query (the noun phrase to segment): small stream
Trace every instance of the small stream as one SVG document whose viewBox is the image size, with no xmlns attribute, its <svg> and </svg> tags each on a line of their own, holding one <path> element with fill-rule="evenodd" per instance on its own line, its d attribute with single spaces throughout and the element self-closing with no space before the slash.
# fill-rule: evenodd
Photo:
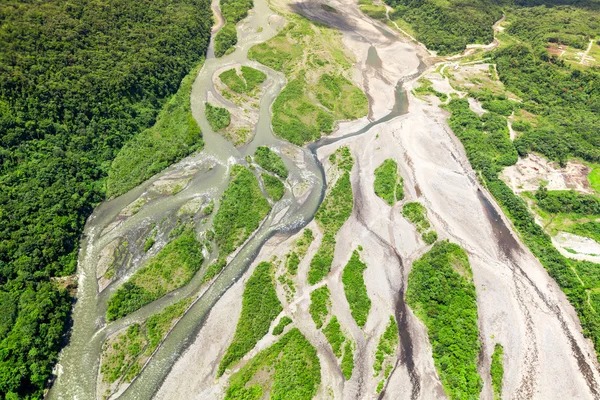
<svg viewBox="0 0 600 400">
<path fill-rule="evenodd" d="M 200 125 L 205 141 L 205 148 L 202 152 L 188 157 L 120 197 L 102 203 L 88 219 L 82 240 L 79 258 L 79 286 L 76 303 L 72 315 L 74 322 L 69 344 L 60 354 L 58 378 L 48 393 L 47 399 L 91 399 L 103 395 L 97 392 L 97 381 L 102 343 L 112 334 L 136 322 L 142 322 L 165 307 L 185 298 L 197 298 L 146 365 L 141 373 L 121 395 L 120 399 L 150 399 L 158 389 L 177 359 L 195 339 L 211 309 L 223 294 L 242 276 L 267 240 L 276 233 L 295 233 L 311 221 L 324 197 L 326 189 L 325 172 L 316 155 L 319 148 L 362 134 L 377 125 L 408 112 L 407 96 L 401 85 L 424 72 L 425 64 L 421 62 L 416 72 L 400 80 L 395 87 L 395 104 L 387 115 L 354 132 L 335 138 L 325 137 L 305 147 L 295 146 L 302 156 L 301 168 L 282 152 L 283 158 L 292 178 L 308 185 L 307 194 L 298 200 L 288 188 L 283 199 L 274 205 L 271 213 L 210 286 L 202 285 L 203 272 L 210 259 L 189 284 L 121 319 L 107 324 L 104 318 L 107 302 L 112 294 L 130 275 L 121 276 L 99 294 L 96 273 L 99 254 L 106 245 L 125 234 L 143 236 L 145 227 L 168 216 L 173 216 L 189 200 L 202 196 L 219 199 L 229 182 L 229 166 L 235 163 L 246 165 L 245 157 L 252 154 L 259 145 L 285 149 L 293 145 L 274 136 L 271 127 L 271 105 L 286 83 L 286 76 L 247 59 L 249 47 L 267 40 L 276 34 L 277 28 L 268 23 L 273 14 L 265 0 L 255 0 L 254 11 L 238 29 L 240 38 L 235 52 L 219 59 L 214 58 L 212 40 L 208 52 L 207 59 L 193 85 L 191 97 L 193 115 Z M 211 130 L 204 115 L 204 102 L 209 91 L 216 94 L 212 79 L 215 72 L 225 66 L 236 64 L 250 65 L 267 73 L 266 90 L 261 100 L 256 135 L 250 143 L 238 148 Z M 155 181 L 168 174 L 191 168 L 199 168 L 185 189 L 175 195 L 159 197 L 148 202 L 140 211 L 112 229 L 108 229 L 123 209 L 145 192 Z M 370 46 L 367 63 L 370 67 L 381 68 L 382 63 L 375 48 Z M 197 224 L 196 228 L 199 233 L 211 226 Z M 139 267 L 146 260 L 139 257 L 133 262 Z"/>
</svg>

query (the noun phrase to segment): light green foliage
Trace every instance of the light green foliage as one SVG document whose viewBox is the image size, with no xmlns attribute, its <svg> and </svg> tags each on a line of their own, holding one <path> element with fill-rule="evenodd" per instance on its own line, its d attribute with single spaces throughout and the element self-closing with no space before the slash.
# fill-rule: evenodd
<svg viewBox="0 0 600 400">
<path fill-rule="evenodd" d="M 222 15 L 226 21 L 226 23 L 216 35 L 214 41 L 214 49 L 216 57 L 220 57 L 233 51 L 233 47 L 237 42 L 236 24 L 247 16 L 249 11 L 253 6 L 253 0 L 222 0 L 219 2 Z"/>
<path fill-rule="evenodd" d="M 354 366 L 354 351 L 353 346 L 351 341 L 347 341 L 344 348 L 344 354 L 341 362 L 341 366 L 342 372 L 346 380 L 348 380 L 351 378 Z"/>
<path fill-rule="evenodd" d="M 251 94 L 267 77 L 265 73 L 257 69 L 246 66 L 241 67 L 242 76 L 238 75 L 237 70 L 232 68 L 223 72 L 219 75 L 220 80 L 230 89 L 235 92 L 241 94 Z"/>
<path fill-rule="evenodd" d="M 437 233 L 429 228 L 432 228 L 426 215 L 427 211 L 425 207 L 418 202 L 409 202 L 404 205 L 402 212 L 403 216 L 405 217 L 416 226 L 418 232 L 422 234 L 422 237 L 426 244 L 433 244 L 437 239 Z"/>
<path fill-rule="evenodd" d="M 310 296 L 311 300 L 311 303 L 309 308 L 309 312 L 318 330 L 322 327 L 329 312 L 329 308 L 331 305 L 329 288 L 327 286 L 323 286 L 311 292 Z"/>
<path fill-rule="evenodd" d="M 126 192 L 180 159 L 195 151 L 203 148 L 202 136 L 197 123 L 191 114 L 190 103 L 191 86 L 203 62 L 184 78 L 177 93 L 166 103 L 157 118 L 155 125 L 136 135 L 121 149 L 112 163 L 108 173 L 107 190 L 107 197 L 115 197 Z"/>
<path fill-rule="evenodd" d="M 333 258 L 336 243 L 335 236 L 338 231 L 349 217 L 352 211 L 353 203 L 353 196 L 349 170 L 352 168 L 353 160 L 348 151 L 340 151 L 336 158 L 339 168 L 345 171 L 335 184 L 323 201 L 316 214 L 315 218 L 325 233 L 319 248 L 311 261 L 308 277 L 309 284 L 314 284 L 322 280 L 329 272 Z"/>
<path fill-rule="evenodd" d="M 338 148 L 335 152 L 330 155 L 329 159 L 330 163 L 339 169 L 339 170 L 344 171 L 350 173 L 354 164 L 354 160 L 351 154 L 349 147 L 345 146 Z"/>
<path fill-rule="evenodd" d="M 382 390 L 384 386 L 385 382 L 385 381 L 383 378 L 378 384 L 376 389 L 376 393 L 379 394 Z"/>
<path fill-rule="evenodd" d="M 377 195 L 386 201 L 389 205 L 393 205 L 397 201 L 401 201 L 404 197 L 403 180 L 398 171 L 397 163 L 392 159 L 386 159 L 374 172 L 375 176 L 374 185 L 374 190 Z"/>
<path fill-rule="evenodd" d="M 296 275 L 298 270 L 299 263 L 304 257 L 310 245 L 314 239 L 313 233 L 310 229 L 306 228 L 303 232 L 303 236 L 295 243 L 294 250 L 286 255 L 286 266 L 287 272 L 291 275 Z"/>
<path fill-rule="evenodd" d="M 375 362 L 373 366 L 375 376 L 378 376 L 381 372 L 384 366 L 388 366 L 391 365 L 391 357 L 396 354 L 398 343 L 398 326 L 393 316 L 390 316 L 390 320 L 383 335 L 380 337 L 375 356 Z"/>
<path fill-rule="evenodd" d="M 336 316 L 333 316 L 329 323 L 323 330 L 323 332 L 331 346 L 334 354 L 338 358 L 342 356 L 342 347 L 346 339 L 342 331 L 338 320 Z"/>
<path fill-rule="evenodd" d="M 371 301 L 368 295 L 362 272 L 367 269 L 367 265 L 361 261 L 359 253 L 355 249 L 348 263 L 345 267 L 342 276 L 342 280 L 346 297 L 350 307 L 351 313 L 359 327 L 364 327 L 371 307 Z"/>
<path fill-rule="evenodd" d="M 219 259 L 212 263 L 207 269 L 205 274 L 203 278 L 203 283 L 207 282 L 211 280 L 221 272 L 227 264 L 227 262 L 225 258 L 219 258 Z"/>
<path fill-rule="evenodd" d="M 451 399 L 465 399 L 478 398 L 482 387 L 482 381 L 477 372 L 477 358 L 480 350 L 476 296 L 475 287 L 471 281 L 457 273 L 470 270 L 466 253 L 458 245 L 443 241 L 435 244 L 430 251 L 414 263 L 409 275 L 406 299 L 408 304 L 427 327 L 429 338 L 432 344 L 433 358 L 446 392 Z"/>
<path fill-rule="evenodd" d="M 293 322 L 291 318 L 287 316 L 283 316 L 285 317 L 282 317 L 278 324 L 273 328 L 273 335 L 278 335 L 282 333 L 285 327 Z"/>
<path fill-rule="evenodd" d="M 244 400 L 261 399 L 268 392 L 271 399 L 302 400 L 314 398 L 321 381 L 320 364 L 316 350 L 305 338 L 297 328 L 293 328 L 272 346 L 262 351 L 231 377 L 230 384 L 225 396 L 225 400 Z M 269 378 L 255 379 L 255 374 L 265 371 Z"/>
<path fill-rule="evenodd" d="M 129 381 L 139 373 L 145 357 L 149 357 L 160 344 L 168 332 L 183 314 L 191 303 L 191 299 L 185 299 L 165 308 L 162 312 L 153 315 L 143 324 L 134 324 L 129 326 L 125 332 L 104 343 L 102 361 L 100 369 L 103 381 L 107 383 L 112 383 L 122 378 Z"/>
<path fill-rule="evenodd" d="M 492 359 L 490 371 L 492 379 L 492 384 L 494 391 L 494 400 L 500 400 L 502 397 L 502 391 L 504 370 L 503 363 L 503 346 L 498 343 L 495 346 L 493 356 L 492 354 Z"/>
<path fill-rule="evenodd" d="M 203 208 L 202 213 L 203 215 L 207 216 L 213 213 L 215 204 L 214 201 L 215 200 L 211 200 L 209 204 L 205 207 Z"/>
<path fill-rule="evenodd" d="M 170 242 L 153 258 L 143 267 L 139 270 L 112 295 L 108 302 L 106 317 L 108 321 L 120 318 L 130 313 L 176 289 L 186 285 L 203 263 L 202 246 L 196 239 L 193 229 L 187 229 L 178 237 Z"/>
<path fill-rule="evenodd" d="M 252 349 L 263 336 L 268 333 L 271 322 L 275 319 L 282 309 L 282 306 L 276 294 L 272 273 L 273 268 L 272 264 L 265 262 L 261 262 L 256 268 L 252 275 L 249 279 L 244 290 L 241 314 L 236 327 L 236 331 L 233 340 L 220 363 L 217 376 L 221 376 L 229 366 L 236 362 Z"/>
<path fill-rule="evenodd" d="M 231 118 L 230 114 L 227 109 L 220 107 L 211 105 L 210 103 L 206 102 L 205 105 L 205 116 L 211 127 L 214 132 L 220 131 L 230 125 Z"/>
<path fill-rule="evenodd" d="M 433 88 L 433 83 L 429 79 L 421 78 L 417 81 L 420 83 L 420 86 L 414 89 L 415 94 L 420 95 L 433 95 L 437 97 L 442 101 L 445 102 L 448 97 L 445 93 L 441 93 Z"/>
<path fill-rule="evenodd" d="M 271 210 L 269 203 L 263 196 L 257 179 L 248 169 L 238 165 L 234 165 L 231 170 L 231 182 L 221 198 L 221 203 L 214 218 L 214 225 L 215 239 L 219 247 L 220 255 L 224 257 L 232 252 L 241 244 L 258 228 L 259 224 Z"/>
<path fill-rule="evenodd" d="M 282 159 L 278 154 L 273 151 L 268 147 L 264 146 L 259 146 L 256 150 L 254 155 L 254 159 L 256 163 L 264 169 L 275 174 L 284 179 L 286 179 L 288 175 L 288 171 Z"/>
<path fill-rule="evenodd" d="M 359 8 L 363 13 L 372 18 L 380 20 L 385 20 L 387 19 L 386 12 L 386 7 L 384 6 L 375 5 L 371 3 L 372 4 L 363 4 L 359 5 Z"/>
<path fill-rule="evenodd" d="M 262 173 L 261 177 L 268 195 L 273 201 L 278 201 L 284 196 L 285 188 L 283 182 L 278 178 L 273 176 L 266 173 Z"/>
<path fill-rule="evenodd" d="M 342 75 L 331 75 L 326 73 L 321 75 L 315 89 L 315 93 L 319 102 L 334 114 L 337 118 L 352 119 L 360 118 L 368 113 L 368 102 L 366 97 L 363 92 Z"/>
</svg>

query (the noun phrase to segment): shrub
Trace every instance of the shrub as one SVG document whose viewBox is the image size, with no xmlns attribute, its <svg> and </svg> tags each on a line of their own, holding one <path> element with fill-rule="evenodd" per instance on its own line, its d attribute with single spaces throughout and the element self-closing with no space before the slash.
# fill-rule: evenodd
<svg viewBox="0 0 600 400">
<path fill-rule="evenodd" d="M 230 125 L 230 114 L 228 110 L 224 108 L 211 105 L 210 103 L 206 102 L 205 105 L 205 116 L 211 127 L 214 132 L 220 131 Z"/>
</svg>

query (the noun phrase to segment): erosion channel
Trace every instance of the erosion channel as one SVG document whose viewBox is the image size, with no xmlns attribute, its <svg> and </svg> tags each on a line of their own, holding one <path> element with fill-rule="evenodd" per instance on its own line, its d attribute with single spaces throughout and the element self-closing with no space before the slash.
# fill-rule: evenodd
<svg viewBox="0 0 600 400">
<path fill-rule="evenodd" d="M 69 345 L 62 352 L 57 369 L 58 376 L 49 394 L 49 399 L 82 399 L 103 398 L 106 389 L 99 378 L 100 360 L 106 339 L 186 298 L 193 299 L 186 311 L 129 384 L 122 384 L 110 397 L 125 399 L 223 398 L 228 373 L 216 381 L 216 369 L 231 339 L 240 310 L 242 284 L 259 262 L 283 257 L 307 225 L 316 235 L 299 270 L 303 273 L 323 236 L 313 219 L 326 194 L 332 168 L 330 156 L 346 145 L 355 161 L 350 177 L 354 199 L 353 213 L 339 231 L 331 271 L 325 280 L 331 290 L 332 310 L 356 345 L 352 379 L 345 380 L 324 338 L 308 315 L 310 291 L 308 285 L 299 285 L 295 298 L 283 307 L 316 350 L 321 364 L 321 381 L 317 398 L 374 398 L 379 381 L 373 378 L 373 356 L 391 315 L 397 317 L 400 349 L 380 396 L 387 398 L 446 398 L 433 361 L 425 327 L 405 304 L 403 297 L 410 266 L 429 249 L 415 229 L 402 215 L 400 204 L 389 206 L 373 193 L 373 171 L 387 158 L 395 158 L 404 181 L 406 200 L 422 202 L 439 237 L 459 244 L 469 255 L 477 297 L 482 348 L 478 369 L 483 381 L 483 398 L 492 398 L 489 361 L 496 342 L 502 342 L 506 359 L 505 388 L 508 398 L 530 398 L 534 394 L 543 398 L 590 398 L 598 394 L 598 375 L 593 347 L 583 338 L 577 318 L 564 295 L 529 251 L 516 238 L 507 220 L 475 177 L 462 148 L 446 124 L 446 113 L 436 105 L 413 96 L 410 91 L 431 62 L 424 49 L 361 13 L 353 0 L 328 1 L 329 10 L 317 1 L 295 2 L 255 0 L 253 12 L 237 26 L 239 39 L 234 52 L 216 59 L 212 48 L 192 87 L 191 106 L 206 143 L 204 150 L 177 163 L 126 194 L 101 204 L 87 221 L 79 256 L 79 284 Z M 141 243 L 155 227 L 175 227 L 187 208 L 198 210 L 219 199 L 227 187 L 233 164 L 248 166 L 247 156 L 252 156 L 260 145 L 277 149 L 289 171 L 285 193 L 247 241 L 231 254 L 223 271 L 208 285 L 203 279 L 209 264 L 216 261 L 214 251 L 207 251 L 203 265 L 189 283 L 117 320 L 106 323 L 107 302 L 117 289 L 166 244 L 169 235 L 159 232 L 149 250 L 133 252 L 124 271 L 107 281 L 99 278 L 97 269 L 107 251 L 126 243 Z M 338 123 L 332 134 L 305 147 L 296 146 L 274 135 L 271 124 L 273 102 L 287 83 L 284 75 L 248 58 L 248 49 L 275 36 L 286 21 L 269 6 L 339 29 L 345 46 L 354 54 L 353 79 L 369 98 L 369 117 Z M 211 128 L 206 118 L 204 102 L 214 99 L 229 105 L 216 88 L 214 76 L 226 68 L 246 65 L 266 73 L 253 140 L 237 148 Z M 364 328 L 355 324 L 346 303 L 339 276 L 355 248 L 364 248 L 360 256 L 366 264 L 365 283 L 373 306 Z M 211 215 L 190 219 L 199 238 L 212 227 Z M 274 343 L 276 338 L 268 334 L 249 355 Z"/>
</svg>

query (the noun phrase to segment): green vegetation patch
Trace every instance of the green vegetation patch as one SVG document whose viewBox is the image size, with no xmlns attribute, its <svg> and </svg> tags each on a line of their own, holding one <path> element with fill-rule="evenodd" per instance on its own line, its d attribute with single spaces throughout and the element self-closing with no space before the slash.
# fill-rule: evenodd
<svg viewBox="0 0 600 400">
<path fill-rule="evenodd" d="M 257 87 L 264 82 L 267 77 L 265 73 L 257 69 L 250 67 L 246 66 L 242 66 L 241 69 L 242 75 L 246 83 L 246 92 L 252 92 Z"/>
<path fill-rule="evenodd" d="M 247 88 L 246 83 L 238 74 L 236 68 L 232 68 L 223 72 L 219 75 L 219 79 L 230 89 L 238 93 L 245 93 Z"/>
<path fill-rule="evenodd" d="M 426 244 L 433 244 L 437 239 L 437 233 L 429 228 L 432 228 L 429 221 L 427 218 L 427 211 L 425 207 L 418 202 L 409 202 L 404 205 L 402 212 L 403 216 L 405 217 L 416 226 L 418 232 L 422 234 L 422 237 Z"/>
<path fill-rule="evenodd" d="M 323 332 L 331 346 L 334 353 L 336 357 L 340 358 L 342 355 L 342 347 L 346 339 L 343 333 L 339 322 L 336 316 L 333 316 L 329 323 L 323 330 Z"/>
<path fill-rule="evenodd" d="M 494 351 L 492 356 L 491 367 L 490 371 L 492 379 L 492 384 L 494 392 L 494 400 L 500 400 L 502 397 L 502 392 L 504 369 L 503 363 L 504 359 L 503 352 L 503 346 L 498 343 L 495 346 Z"/>
<path fill-rule="evenodd" d="M 386 159 L 374 172 L 375 176 L 374 185 L 374 190 L 377 195 L 386 201 L 389 205 L 393 205 L 394 203 L 403 199 L 404 195 L 403 180 L 398 171 L 397 163 L 392 159 Z"/>
<path fill-rule="evenodd" d="M 326 196 L 318 210 L 315 217 L 319 225 L 323 230 L 324 234 L 321 244 L 319 248 L 311 261 L 310 268 L 308 275 L 308 281 L 311 285 L 320 281 L 326 277 L 330 270 L 336 243 L 335 236 L 339 230 L 351 214 L 353 206 L 353 196 L 349 171 L 352 165 L 352 159 L 348 152 L 351 161 L 348 169 L 347 162 L 342 163 L 345 172 L 337 181 L 331 190 Z"/>
<path fill-rule="evenodd" d="M 273 176 L 266 173 L 262 173 L 261 176 L 267 193 L 270 198 L 274 201 L 278 201 L 284 196 L 285 188 L 283 182 L 278 178 Z"/>
<path fill-rule="evenodd" d="M 361 328 L 365 325 L 371 306 L 371 301 L 368 295 L 366 286 L 364 280 L 363 273 L 367 266 L 364 262 L 361 261 L 359 253 L 355 249 L 348 263 L 343 270 L 342 279 L 345 295 L 350 307 L 351 313 L 355 321 Z"/>
<path fill-rule="evenodd" d="M 414 263 L 409 275 L 406 299 L 408 304 L 427 327 L 435 364 L 446 392 L 450 398 L 478 398 L 482 387 L 482 381 L 477 372 L 477 359 L 480 349 L 477 308 L 475 287 L 471 281 L 461 276 L 455 269 L 455 264 L 461 264 L 461 268 L 470 270 L 466 254 L 458 245 L 445 241 L 435 243 L 431 250 Z"/>
<path fill-rule="evenodd" d="M 184 157 L 203 148 L 203 143 L 200 128 L 191 113 L 190 102 L 191 87 L 203 63 L 201 63 L 184 78 L 177 92 L 164 106 L 157 118 L 154 126 L 139 133 L 123 146 L 112 163 L 108 173 L 107 188 L 107 197 L 115 197 L 124 193 L 148 179 L 168 166 L 180 160 Z"/>
<path fill-rule="evenodd" d="M 399 340 L 397 324 L 393 316 L 390 316 L 390 320 L 383 335 L 380 337 L 375 356 L 375 362 L 373 366 L 375 376 L 379 376 L 384 368 L 387 370 L 388 366 L 392 365 L 392 357 L 396 354 Z"/>
<path fill-rule="evenodd" d="M 356 119 L 368 114 L 368 102 L 365 94 L 342 75 L 331 75 L 326 73 L 321 75 L 314 90 L 318 101 L 335 115 L 341 118 L 348 119 Z"/>
<path fill-rule="evenodd" d="M 273 335 L 280 335 L 283 331 L 285 327 L 293 322 L 291 318 L 287 316 L 283 316 L 279 322 L 273 329 Z"/>
<path fill-rule="evenodd" d="M 372 18 L 380 20 L 386 20 L 387 18 L 386 7 L 384 6 L 375 5 L 371 3 L 372 4 L 359 4 L 359 8 L 363 13 Z"/>
<path fill-rule="evenodd" d="M 297 273 L 300 262 L 305 256 L 309 246 L 313 242 L 314 238 L 312 230 L 306 228 L 303 232 L 302 237 L 295 242 L 294 250 L 287 255 L 286 260 L 286 266 L 287 272 L 291 275 L 296 275 Z"/>
<path fill-rule="evenodd" d="M 344 354 L 341 362 L 341 366 L 342 372 L 346 380 L 348 380 L 351 378 L 354 366 L 354 350 L 353 345 L 351 341 L 347 341 L 344 348 Z"/>
<path fill-rule="evenodd" d="M 131 313 L 172 291 L 186 285 L 202 265 L 204 258 L 202 254 L 202 245 L 196 240 L 194 229 L 187 229 L 178 237 L 167 244 L 155 257 L 148 261 L 146 265 L 140 269 L 112 295 L 108 302 L 106 317 L 108 321 L 115 320 Z"/>
<path fill-rule="evenodd" d="M 219 258 L 219 259 L 212 263 L 207 269 L 205 274 L 203 278 L 203 283 L 207 282 L 211 280 L 216 276 L 224 269 L 227 264 L 227 262 L 225 258 Z"/>
<path fill-rule="evenodd" d="M 104 382 L 111 384 L 122 378 L 128 382 L 138 374 L 145 361 L 158 347 L 168 332 L 180 318 L 191 303 L 191 299 L 185 299 L 165 308 L 162 312 L 153 315 L 143 324 L 134 324 L 129 326 L 125 332 L 105 342 L 103 346 L 102 359 L 100 370 Z"/>
<path fill-rule="evenodd" d="M 264 82 L 267 76 L 264 72 L 247 66 L 242 66 L 241 69 L 242 76 L 240 76 L 235 68 L 228 69 L 219 75 L 220 80 L 230 89 L 235 92 L 241 94 L 252 94 L 255 89 L 263 82 Z"/>
<path fill-rule="evenodd" d="M 221 376 L 229 366 L 241 359 L 248 351 L 252 350 L 256 344 L 262 337 L 268 333 L 271 324 L 283 309 L 275 290 L 273 275 L 273 265 L 267 262 L 260 262 L 246 284 L 244 291 L 242 302 L 242 311 L 236 327 L 236 331 L 233 340 L 220 363 L 217 376 Z"/>
<path fill-rule="evenodd" d="M 416 95 L 433 95 L 437 97 L 444 102 L 447 100 L 448 96 L 444 93 L 438 91 L 433 88 L 433 83 L 428 79 L 424 78 L 420 78 L 418 81 L 421 85 L 413 90 Z"/>
<path fill-rule="evenodd" d="M 268 395 L 271 399 L 302 400 L 314 398 L 321 381 L 321 375 L 320 364 L 316 350 L 297 328 L 293 328 L 272 346 L 262 351 L 231 377 L 230 384 L 225 396 L 225 400 L 243 400 L 260 399 Z M 260 380 L 256 375 L 261 374 Z"/>
<path fill-rule="evenodd" d="M 329 313 L 329 309 L 331 305 L 330 295 L 330 291 L 327 286 L 323 286 L 311 292 L 310 296 L 311 302 L 309 309 L 309 312 L 318 330 L 322 327 Z"/>
<path fill-rule="evenodd" d="M 268 147 L 264 146 L 259 146 L 256 150 L 254 155 L 254 159 L 256 163 L 264 169 L 275 174 L 284 179 L 286 179 L 288 175 L 288 171 L 281 157 L 276 153 Z"/>
<path fill-rule="evenodd" d="M 226 109 L 222 107 L 214 106 L 206 101 L 205 106 L 205 116 L 211 127 L 214 132 L 217 132 L 229 126 L 231 119 L 230 112 Z"/>
<path fill-rule="evenodd" d="M 217 33 L 214 39 L 214 51 L 216 57 L 220 57 L 233 51 L 235 44 L 237 44 L 237 39 L 236 24 L 247 16 L 249 11 L 253 6 L 253 0 L 220 0 L 219 4 L 222 15 L 225 19 L 226 23 Z"/>
<path fill-rule="evenodd" d="M 238 165 L 234 165 L 231 170 L 231 182 L 221 198 L 221 204 L 214 218 L 214 225 L 215 239 L 219 247 L 219 252 L 222 257 L 231 253 L 251 235 L 258 227 L 260 222 L 267 216 L 271 209 L 269 203 L 263 196 L 257 179 L 248 169 Z"/>
</svg>

